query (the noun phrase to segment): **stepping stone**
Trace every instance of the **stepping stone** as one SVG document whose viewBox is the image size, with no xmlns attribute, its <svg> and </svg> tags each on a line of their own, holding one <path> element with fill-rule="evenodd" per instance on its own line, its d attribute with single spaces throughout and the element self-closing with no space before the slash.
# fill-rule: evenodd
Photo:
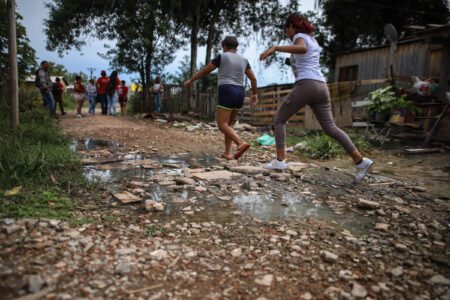
<svg viewBox="0 0 450 300">
<path fill-rule="evenodd" d="M 122 203 L 124 204 L 138 202 L 142 200 L 141 198 L 127 191 L 123 191 L 123 192 L 114 193 L 113 196 Z"/>
<path fill-rule="evenodd" d="M 203 180 L 207 181 L 224 180 L 231 180 L 229 179 L 240 177 L 241 175 L 240 173 L 236 173 L 224 170 L 219 170 L 221 171 L 216 171 L 197 173 L 193 173 L 193 177 Z"/>
</svg>

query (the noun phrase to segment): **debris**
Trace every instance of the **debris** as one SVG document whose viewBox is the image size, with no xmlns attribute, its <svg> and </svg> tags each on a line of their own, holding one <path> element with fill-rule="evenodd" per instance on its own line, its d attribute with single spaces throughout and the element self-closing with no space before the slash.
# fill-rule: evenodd
<svg viewBox="0 0 450 300">
<path fill-rule="evenodd" d="M 273 281 L 274 276 L 272 274 L 268 274 L 263 276 L 255 279 L 255 283 L 260 285 L 267 286 L 271 286 Z"/>
<path fill-rule="evenodd" d="M 321 253 L 323 258 L 324 258 L 325 261 L 332 263 L 337 261 L 338 259 L 338 255 L 335 254 L 331 252 L 327 251 L 322 251 Z"/>
<path fill-rule="evenodd" d="M 377 202 L 372 201 L 359 198 L 357 203 L 358 207 L 365 209 L 376 209 L 380 207 L 380 204 Z"/>
<path fill-rule="evenodd" d="M 353 286 L 351 293 L 353 297 L 358 298 L 365 298 L 367 295 L 368 294 L 366 290 L 363 286 L 356 283 L 354 283 Z"/>
<path fill-rule="evenodd" d="M 13 188 L 9 190 L 8 190 L 3 194 L 7 197 L 9 197 L 14 196 L 20 193 L 21 193 L 22 189 L 22 186 L 18 186 Z"/>
<path fill-rule="evenodd" d="M 152 200 L 146 200 L 145 203 L 145 209 L 148 211 L 163 211 L 164 209 L 164 205 L 163 203 Z"/>
</svg>

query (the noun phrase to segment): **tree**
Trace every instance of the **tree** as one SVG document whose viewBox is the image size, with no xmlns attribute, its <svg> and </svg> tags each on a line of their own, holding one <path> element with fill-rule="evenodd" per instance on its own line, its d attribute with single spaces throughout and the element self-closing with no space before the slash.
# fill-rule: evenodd
<svg viewBox="0 0 450 300">
<path fill-rule="evenodd" d="M 16 13 L 17 46 L 18 68 L 19 79 L 24 80 L 28 75 L 36 70 L 36 61 L 35 50 L 30 46 L 30 42 L 27 36 L 26 30 L 24 26 L 20 24 L 20 20 L 22 20 L 22 16 Z M 0 23 L 0 91 L 2 91 L 4 85 L 8 78 L 8 53 L 7 30 L 7 26 L 6 22 L 7 18 L 7 10 L 5 1 L 0 1 Z"/>
<path fill-rule="evenodd" d="M 111 60 L 111 66 L 129 73 L 138 72 L 144 89 L 144 103 L 148 98 L 152 74 L 158 74 L 163 68 L 173 60 L 176 51 L 182 42 L 179 37 L 180 26 L 175 23 L 170 16 L 177 2 L 157 0 L 134 0 L 100 1 L 81 0 L 76 2 L 69 0 L 56 0 L 52 3 L 47 4 L 50 10 L 49 18 L 45 21 L 47 38 L 47 49 L 56 50 L 61 54 L 72 48 L 80 49 L 85 43 L 86 38 L 90 36 L 117 42 L 114 48 L 106 47 L 106 53 L 101 53 L 102 56 Z"/>
<path fill-rule="evenodd" d="M 330 33 L 330 37 L 324 41 L 325 56 L 328 66 L 333 70 L 335 65 L 336 55 L 340 52 L 378 45 L 382 44 L 386 42 L 383 29 L 385 24 L 390 23 L 394 25 L 400 34 L 403 30 L 407 34 L 406 25 L 424 25 L 432 23 L 436 24 L 447 24 L 450 19 L 450 13 L 445 0 L 400 0 L 396 1 L 382 0 L 377 1 L 347 0 L 319 0 L 315 2 L 323 9 L 324 22 L 320 24 L 326 26 Z"/>
</svg>

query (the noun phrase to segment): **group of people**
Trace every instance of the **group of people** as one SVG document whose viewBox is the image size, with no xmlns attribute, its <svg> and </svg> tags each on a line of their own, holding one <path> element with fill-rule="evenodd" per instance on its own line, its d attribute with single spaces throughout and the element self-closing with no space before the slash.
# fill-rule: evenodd
<svg viewBox="0 0 450 300">
<path fill-rule="evenodd" d="M 109 77 L 106 76 L 106 71 L 101 71 L 101 76 L 96 80 L 90 79 L 86 87 L 84 84 L 81 76 L 76 76 L 73 88 L 73 95 L 77 105 L 77 117 L 83 117 L 82 111 L 83 103 L 87 100 L 89 104 L 89 108 L 88 113 L 94 116 L 97 103 L 101 103 L 101 111 L 103 115 L 116 115 L 117 102 L 120 104 L 121 114 L 126 114 L 126 106 L 128 99 L 128 88 L 125 81 L 119 79 L 117 71 L 113 71 Z M 63 96 L 67 82 L 64 85 L 59 77 L 55 78 L 55 82 L 52 82 L 49 70 L 49 63 L 43 60 L 39 69 L 36 73 L 35 83 L 43 96 L 44 106 L 48 108 L 51 116 L 56 116 L 56 105 L 59 104 L 62 115 L 65 115 L 63 104 Z"/>
<path fill-rule="evenodd" d="M 288 168 L 286 160 L 286 124 L 288 120 L 307 104 L 311 108 L 325 133 L 339 142 L 355 162 L 356 168 L 355 182 L 361 181 L 371 169 L 373 161 L 362 156 L 347 134 L 336 126 L 331 109 L 330 97 L 326 80 L 321 71 L 320 64 L 320 58 L 321 48 L 313 35 L 315 27 L 305 18 L 297 14 L 292 14 L 285 20 L 284 29 L 292 44 L 284 46 L 275 46 L 268 49 L 259 56 L 261 61 L 265 59 L 276 52 L 291 53 L 290 62 L 295 79 L 294 87 L 287 97 L 280 102 L 273 120 L 273 128 L 276 144 L 276 158 L 263 166 L 268 169 L 282 170 Z M 227 160 L 239 159 L 251 146 L 239 137 L 232 127 L 238 112 L 243 108 L 245 91 L 243 83 L 244 74 L 250 79 L 252 95 L 251 99 L 252 106 L 258 102 L 257 91 L 257 82 L 248 61 L 237 53 L 238 42 L 235 36 L 227 36 L 222 42 L 223 52 L 216 57 L 205 67 L 184 83 L 187 88 L 194 82 L 218 68 L 218 101 L 216 117 L 219 130 L 224 134 L 225 151 L 222 157 Z M 236 150 L 231 157 L 231 149 L 232 143 L 236 144 Z"/>
</svg>

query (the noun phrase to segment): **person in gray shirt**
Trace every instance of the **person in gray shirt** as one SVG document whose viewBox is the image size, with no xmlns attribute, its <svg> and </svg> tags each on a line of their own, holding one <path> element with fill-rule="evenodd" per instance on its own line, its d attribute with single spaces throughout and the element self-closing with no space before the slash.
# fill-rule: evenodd
<svg viewBox="0 0 450 300">
<path fill-rule="evenodd" d="M 204 68 L 184 83 L 185 87 L 190 87 L 193 82 L 205 76 L 218 68 L 218 101 L 216 119 L 219 130 L 225 135 L 225 151 L 222 157 L 230 161 L 231 157 L 230 152 L 233 141 L 238 147 L 233 156 L 234 159 L 238 159 L 249 149 L 250 145 L 241 139 L 234 130 L 232 126 L 238 113 L 243 107 L 245 94 L 244 79 L 244 74 L 250 79 L 252 90 L 252 105 L 256 104 L 258 100 L 257 95 L 257 82 L 253 72 L 247 60 L 237 53 L 238 42 L 236 37 L 232 36 L 227 36 L 222 42 L 223 53 L 217 56 Z"/>
<path fill-rule="evenodd" d="M 40 91 L 42 95 L 44 103 L 44 107 L 48 108 L 51 116 L 54 117 L 55 115 L 55 101 L 52 92 L 53 83 L 50 76 L 49 69 L 49 63 L 46 61 L 42 61 L 39 69 L 36 73 L 36 84 Z"/>
</svg>

